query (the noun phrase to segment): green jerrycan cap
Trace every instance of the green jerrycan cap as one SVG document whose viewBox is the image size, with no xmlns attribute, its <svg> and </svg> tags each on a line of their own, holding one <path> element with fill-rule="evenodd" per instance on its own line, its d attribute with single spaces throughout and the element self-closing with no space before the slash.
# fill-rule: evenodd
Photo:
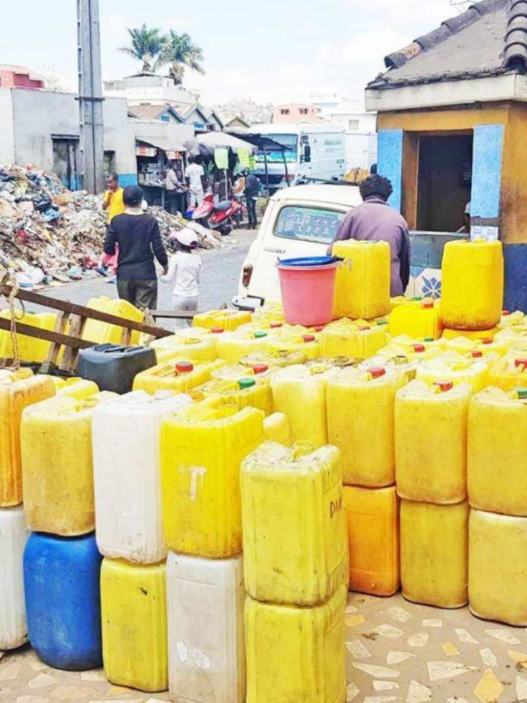
<svg viewBox="0 0 527 703">
<path fill-rule="evenodd" d="M 238 383 L 240 390 L 242 390 L 250 388 L 256 385 L 256 383 L 254 379 L 248 378 L 238 379 Z"/>
</svg>

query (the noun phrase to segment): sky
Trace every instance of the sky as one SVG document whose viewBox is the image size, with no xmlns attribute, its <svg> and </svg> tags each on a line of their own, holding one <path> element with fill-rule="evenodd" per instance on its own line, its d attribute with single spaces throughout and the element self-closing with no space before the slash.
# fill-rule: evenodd
<svg viewBox="0 0 527 703">
<path fill-rule="evenodd" d="M 221 104 L 233 100 L 250 98 L 260 103 L 302 101 L 313 95 L 336 93 L 346 98 L 362 98 L 365 85 L 383 70 L 383 57 L 438 26 L 440 22 L 458 13 L 451 0 L 259 0 L 195 0 L 191 3 L 178 0 L 100 0 L 103 79 L 119 78 L 133 73 L 141 66 L 117 50 L 127 43 L 127 28 L 140 26 L 145 21 L 149 26 L 188 32 L 204 50 L 206 75 L 202 77 L 188 73 L 184 83 L 188 88 L 199 90 L 203 104 Z M 34 70 L 47 69 L 65 76 L 74 87 L 76 79 L 76 0 L 25 0 L 21 4 L 11 3 L 9 13 L 4 12 L 0 24 L 0 63 L 24 64 Z"/>
</svg>

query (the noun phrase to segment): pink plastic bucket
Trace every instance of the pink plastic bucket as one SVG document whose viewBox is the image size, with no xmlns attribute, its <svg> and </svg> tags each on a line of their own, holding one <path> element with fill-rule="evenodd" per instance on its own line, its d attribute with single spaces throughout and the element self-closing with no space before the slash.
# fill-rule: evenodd
<svg viewBox="0 0 527 703">
<path fill-rule="evenodd" d="M 339 262 L 324 265 L 304 266 L 290 266 L 277 262 L 285 321 L 290 324 L 299 324 L 307 327 L 324 325 L 332 321 L 336 272 Z"/>
</svg>

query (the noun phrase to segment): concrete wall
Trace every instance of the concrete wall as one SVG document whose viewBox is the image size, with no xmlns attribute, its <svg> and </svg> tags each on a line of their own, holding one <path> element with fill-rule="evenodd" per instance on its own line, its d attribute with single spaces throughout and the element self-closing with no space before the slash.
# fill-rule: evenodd
<svg viewBox="0 0 527 703">
<path fill-rule="evenodd" d="M 481 214 L 483 219 L 496 219 L 499 223 L 500 238 L 504 245 L 506 279 L 505 306 L 509 309 L 521 309 L 527 312 L 527 167 L 527 141 L 524 136 L 527 126 L 527 107 L 524 103 L 508 101 L 500 103 L 484 103 L 479 106 L 438 110 L 407 111 L 380 113 L 378 117 L 378 127 L 380 136 L 385 131 L 403 131 L 402 184 L 402 211 L 411 227 L 415 227 L 417 200 L 417 186 L 419 133 L 444 134 L 475 131 L 475 152 L 473 179 L 473 197 L 479 193 L 481 204 L 492 206 L 493 212 Z M 484 128 L 494 127 L 496 139 L 492 143 Z M 379 165 L 384 157 L 379 153 Z M 379 151 L 383 148 L 380 140 Z"/>
<path fill-rule="evenodd" d="M 22 164 L 31 163 L 40 168 L 53 171 L 53 137 L 79 137 L 79 105 L 74 94 L 64 94 L 41 91 L 17 89 L 8 91 L 0 91 L 0 100 L 6 95 L 11 97 L 13 105 L 14 132 L 9 138 L 14 145 L 14 149 L 10 159 L 0 159 Z M 126 100 L 110 98 L 103 103 L 105 129 L 104 138 L 104 150 L 115 151 L 117 172 L 123 176 L 123 182 L 127 185 L 137 180 L 134 137 L 130 132 Z M 2 153 L 1 144 L 9 139 L 0 131 L 0 154 Z M 0 101 L 0 113 L 3 122 L 3 109 Z"/>
<path fill-rule="evenodd" d="M 0 90 L 0 164 L 11 164 L 15 162 L 14 147 L 13 118 L 12 97 L 11 90 Z"/>
</svg>

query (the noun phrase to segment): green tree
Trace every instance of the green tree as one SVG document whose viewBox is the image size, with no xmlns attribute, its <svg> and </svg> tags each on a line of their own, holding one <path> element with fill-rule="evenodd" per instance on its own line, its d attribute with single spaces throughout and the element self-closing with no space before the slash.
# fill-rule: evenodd
<svg viewBox="0 0 527 703">
<path fill-rule="evenodd" d="M 131 45 L 126 47 L 120 47 L 120 51 L 143 63 L 142 68 L 142 72 L 150 72 L 154 70 L 161 53 L 164 49 L 166 45 L 167 37 L 163 36 L 159 28 L 148 29 L 145 23 L 141 28 L 135 29 L 127 29 L 131 40 Z"/>
<path fill-rule="evenodd" d="M 203 60 L 203 52 L 201 48 L 193 42 L 189 34 L 185 33 L 179 34 L 171 29 L 169 33 L 165 38 L 164 43 L 159 56 L 154 67 L 157 69 L 170 64 L 169 74 L 176 85 L 182 84 L 186 67 L 200 74 L 204 74 L 205 72 L 201 64 Z"/>
</svg>

